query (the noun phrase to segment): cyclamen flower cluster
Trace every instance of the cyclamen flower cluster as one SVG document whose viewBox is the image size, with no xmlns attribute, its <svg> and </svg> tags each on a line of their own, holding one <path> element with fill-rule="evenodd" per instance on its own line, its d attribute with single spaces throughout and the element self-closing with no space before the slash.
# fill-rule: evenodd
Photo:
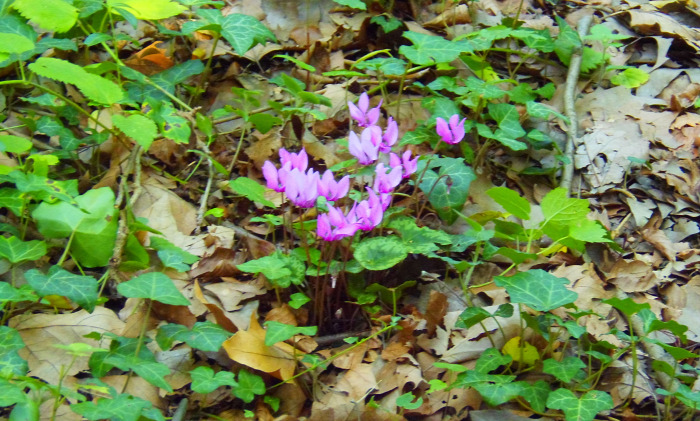
<svg viewBox="0 0 700 421">
<path fill-rule="evenodd" d="M 325 241 L 333 241 L 352 236 L 359 230 L 370 231 L 381 223 L 384 212 L 390 205 L 393 191 L 403 179 L 410 177 L 417 170 L 418 156 L 411 158 L 412 152 L 407 150 L 400 156 L 390 151 L 399 138 L 398 124 L 389 116 L 385 131 L 375 124 L 379 121 L 381 101 L 378 106 L 369 109 L 369 96 L 364 92 L 360 97 L 358 105 L 348 102 L 351 116 L 363 130 L 359 137 L 354 131 L 349 134 L 349 150 L 361 165 L 369 165 L 380 159 L 380 154 L 388 154 L 388 166 L 382 161 L 376 165 L 373 187 L 366 187 L 368 195 L 367 199 L 354 203 L 346 215 L 340 208 L 329 204 L 327 213 L 319 214 L 317 222 L 317 235 Z M 281 165 L 279 169 L 270 161 L 266 161 L 262 168 L 268 187 L 278 192 L 284 192 L 294 205 L 304 208 L 314 207 L 318 197 L 323 196 L 330 202 L 336 202 L 348 194 L 350 184 L 349 175 L 336 181 L 332 172 L 328 169 L 321 175 L 316 171 L 308 168 L 308 156 L 304 149 L 298 153 L 291 153 L 281 148 L 279 153 Z"/>
</svg>

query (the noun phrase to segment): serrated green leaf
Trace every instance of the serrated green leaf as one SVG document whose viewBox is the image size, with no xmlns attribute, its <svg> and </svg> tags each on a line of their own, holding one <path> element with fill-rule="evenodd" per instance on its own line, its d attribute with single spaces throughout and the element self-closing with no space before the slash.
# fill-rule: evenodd
<svg viewBox="0 0 700 421">
<path fill-rule="evenodd" d="M 113 82 L 95 74 L 89 73 L 79 66 L 61 59 L 46 57 L 41 57 L 35 62 L 28 65 L 29 69 L 39 75 L 65 83 L 69 83 L 74 85 L 87 97 L 91 100 L 100 104 L 111 105 L 122 100 L 124 96 L 123 92 L 119 86 Z"/>
<path fill-rule="evenodd" d="M 522 197 L 516 192 L 506 187 L 495 187 L 488 190 L 486 193 L 507 211 L 517 218 L 525 220 L 530 219 L 531 206 L 528 200 Z"/>
<path fill-rule="evenodd" d="M 541 269 L 532 269 L 525 272 L 520 272 L 510 277 L 500 276 L 493 277 L 495 284 L 500 287 L 505 287 L 510 297 L 512 302 L 524 304 L 538 311 L 549 311 L 561 306 L 574 302 L 579 295 L 565 287 L 570 281 L 566 279 L 557 277 Z"/>
<path fill-rule="evenodd" d="M 34 240 L 25 242 L 13 236 L 9 237 L 4 237 L 0 236 L 0 257 L 4 257 L 12 263 L 18 263 L 24 261 L 30 261 L 37 260 L 46 255 L 47 250 L 46 243 L 43 241 Z"/>
<path fill-rule="evenodd" d="M 268 321 L 264 323 L 266 327 L 265 344 L 267 346 L 271 346 L 279 342 L 282 342 L 296 335 L 306 335 L 311 336 L 315 335 L 318 329 L 316 326 L 295 326 L 273 321 Z"/>
<path fill-rule="evenodd" d="M 367 5 L 361 0 L 333 0 L 335 3 L 352 8 L 360 10 L 367 10 Z"/>
<path fill-rule="evenodd" d="M 571 198 L 567 197 L 567 190 L 563 188 L 556 188 L 549 192 L 543 199 L 541 203 L 541 208 L 545 219 L 543 226 L 548 224 L 567 225 L 577 222 L 586 218 L 589 212 L 589 202 L 584 199 Z"/>
<path fill-rule="evenodd" d="M 15 54 L 20 54 L 34 49 L 35 45 L 33 41 L 20 34 L 8 33 L 0 33 L 0 53 Z"/>
<path fill-rule="evenodd" d="M 264 186 L 253 180 L 247 177 L 239 177 L 230 181 L 229 184 L 233 191 L 244 196 L 252 201 L 257 202 L 269 207 L 276 208 L 276 204 L 265 198 L 265 194 L 266 190 Z"/>
<path fill-rule="evenodd" d="M 119 13 L 125 9 L 137 19 L 148 20 L 160 20 L 175 16 L 186 10 L 185 6 L 169 0 L 151 0 L 147 1 L 137 0 L 108 0 L 107 4 Z"/>
<path fill-rule="evenodd" d="M 11 135 L 0 135 L 0 151 L 12 153 L 22 153 L 28 151 L 32 148 L 32 142 L 22 137 Z"/>
<path fill-rule="evenodd" d="M 140 275 L 126 282 L 121 283 L 117 287 L 118 292 L 126 297 L 135 298 L 146 298 L 166 304 L 175 305 L 182 305 L 186 306 L 190 304 L 189 300 L 183 296 L 181 292 L 177 290 L 172 280 L 165 274 L 158 272 L 153 272 Z"/>
<path fill-rule="evenodd" d="M 567 421 L 591 421 L 602 411 L 612 409 L 614 405 L 611 396 L 605 392 L 596 390 L 590 391 L 578 398 L 569 389 L 560 388 L 550 393 L 547 399 L 546 406 L 553 409 L 559 409 L 564 412 Z"/>
<path fill-rule="evenodd" d="M 354 257 L 365 269 L 374 270 L 383 270 L 391 268 L 405 259 L 408 255 L 407 249 L 403 242 L 396 236 L 379 237 L 369 238 L 362 241 L 355 247 Z"/>
<path fill-rule="evenodd" d="M 452 210 L 460 210 L 466 201 L 468 194 L 470 183 L 477 178 L 473 170 L 465 164 L 464 160 L 459 158 L 438 158 L 430 160 L 430 168 L 439 167 L 438 173 L 432 169 L 426 170 L 422 181 L 419 186 L 421 190 L 425 193 L 440 217 L 448 223 L 454 222 L 458 216 Z M 427 161 L 420 161 L 418 168 L 418 173 L 422 173 Z"/>
<path fill-rule="evenodd" d="M 78 17 L 78 10 L 69 3 L 61 0 L 15 0 L 12 6 L 24 17 L 32 21 L 42 28 L 50 31 L 65 32 L 72 28 L 76 22 Z"/>
<path fill-rule="evenodd" d="M 245 369 L 241 369 L 238 374 L 238 385 L 233 391 L 235 396 L 243 400 L 244 402 L 248 403 L 252 402 L 256 395 L 261 395 L 265 394 L 266 390 L 265 384 L 263 380 L 260 376 L 251 373 Z"/>
<path fill-rule="evenodd" d="M 416 65 L 428 65 L 436 63 L 448 63 L 456 59 L 461 53 L 474 51 L 469 40 L 450 41 L 441 36 L 425 34 L 411 31 L 407 31 L 402 35 L 410 40 L 414 44 L 410 46 L 405 45 L 400 47 L 399 52 Z"/>
<path fill-rule="evenodd" d="M 93 312 L 98 296 L 98 283 L 96 279 L 90 276 L 86 276 L 76 275 L 63 269 L 59 266 L 52 266 L 46 275 L 36 269 L 32 269 L 26 272 L 25 276 L 30 286 L 41 296 L 54 295 L 59 295 L 67 297 L 82 307 L 89 312 Z"/>
<path fill-rule="evenodd" d="M 598 242 L 612 242 L 609 232 L 600 224 L 600 222 L 584 218 L 570 225 L 569 230 L 571 237 L 577 240 L 591 243 Z"/>
<path fill-rule="evenodd" d="M 112 121 L 115 126 L 127 136 L 133 139 L 147 152 L 151 144 L 158 134 L 158 129 L 155 123 L 149 118 L 142 115 L 136 114 L 126 117 L 120 114 L 112 115 Z"/>
<path fill-rule="evenodd" d="M 649 79 L 649 74 L 641 69 L 635 68 L 628 68 L 611 78 L 611 82 L 615 85 L 620 85 L 632 89 L 637 88 L 646 83 Z"/>
<path fill-rule="evenodd" d="M 211 392 L 222 386 L 229 386 L 233 388 L 238 386 L 233 372 L 227 371 L 220 371 L 215 373 L 213 369 L 207 366 L 201 366 L 190 371 L 192 382 L 191 389 L 196 392 L 206 394 Z"/>
</svg>

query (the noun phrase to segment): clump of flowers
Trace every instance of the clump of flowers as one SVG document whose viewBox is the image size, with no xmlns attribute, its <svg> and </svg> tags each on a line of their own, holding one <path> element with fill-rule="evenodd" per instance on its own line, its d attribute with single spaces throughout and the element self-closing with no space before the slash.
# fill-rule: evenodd
<svg viewBox="0 0 700 421">
<path fill-rule="evenodd" d="M 326 170 L 322 175 L 308 167 L 308 156 L 305 150 L 295 153 L 280 148 L 280 167 L 278 168 L 270 161 L 266 161 L 262 168 L 268 187 L 278 192 L 284 193 L 292 204 L 301 208 L 314 207 L 319 196 L 323 196 L 327 201 L 328 212 L 319 214 L 317 222 L 317 236 L 326 241 L 335 241 L 352 236 L 359 230 L 370 231 L 381 223 L 385 211 L 390 205 L 393 192 L 403 180 L 409 177 L 417 171 L 418 156 L 413 157 L 410 150 L 404 151 L 400 156 L 392 151 L 398 140 L 399 133 L 398 124 L 392 117 L 388 118 L 384 129 L 377 125 L 380 117 L 381 100 L 377 107 L 369 108 L 370 98 L 364 92 L 356 105 L 349 101 L 350 115 L 362 129 L 360 133 L 350 132 L 348 138 L 348 149 L 361 166 L 366 166 L 376 164 L 374 180 L 371 186 L 366 186 L 367 198 L 353 203 L 346 212 L 337 204 L 348 195 L 350 187 L 350 178 L 347 174 L 338 181 L 331 170 Z"/>
</svg>

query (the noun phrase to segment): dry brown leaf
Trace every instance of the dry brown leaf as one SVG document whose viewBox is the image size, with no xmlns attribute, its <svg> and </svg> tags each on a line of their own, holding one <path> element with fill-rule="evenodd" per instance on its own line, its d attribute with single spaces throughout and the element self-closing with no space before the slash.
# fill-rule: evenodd
<svg viewBox="0 0 700 421">
<path fill-rule="evenodd" d="M 425 314 L 425 318 L 427 322 L 427 333 L 432 336 L 435 332 L 436 326 L 440 325 L 447 311 L 448 305 L 446 296 L 438 291 L 432 290 L 430 296 L 427 308 Z"/>
<path fill-rule="evenodd" d="M 384 360 L 389 361 L 394 361 L 399 358 L 403 357 L 404 355 L 408 353 L 411 347 L 404 343 L 396 342 L 392 342 L 383 349 L 380 355 Z"/>
<path fill-rule="evenodd" d="M 233 361 L 270 374 L 285 381 L 292 377 L 297 363 L 294 356 L 301 353 L 286 343 L 278 343 L 272 346 L 265 345 L 265 336 L 266 332 L 257 321 L 257 316 L 254 312 L 251 317 L 249 329 L 239 331 L 223 343 L 224 350 Z"/>
<path fill-rule="evenodd" d="M 378 387 L 378 380 L 374 372 L 373 364 L 358 364 L 342 374 L 340 379 L 336 384 L 335 389 L 340 392 L 345 392 L 350 399 L 358 401 Z"/>
<path fill-rule="evenodd" d="M 201 304 L 203 304 L 213 315 L 215 319 L 217 324 L 221 326 L 225 329 L 231 332 L 235 332 L 238 330 L 236 326 L 227 316 L 225 311 L 219 306 L 210 302 L 204 295 L 202 291 L 198 281 L 195 279 L 194 285 L 193 294 Z"/>
<path fill-rule="evenodd" d="M 654 274 L 651 267 L 644 262 L 637 260 L 630 260 L 619 259 L 615 264 L 609 274 L 610 278 L 609 281 L 625 292 L 641 292 L 646 291 L 655 286 L 659 282 Z"/>
<path fill-rule="evenodd" d="M 234 278 L 225 277 L 221 280 L 225 282 L 214 283 L 204 286 L 205 290 L 210 292 L 219 299 L 222 304 L 225 311 L 230 312 L 238 310 L 242 307 L 244 301 L 249 300 L 257 296 L 263 295 L 267 293 L 267 289 L 264 281 L 259 277 L 249 281 L 240 281 Z"/>
<path fill-rule="evenodd" d="M 57 384 L 61 376 L 61 370 L 66 370 L 64 374 L 71 377 L 81 371 L 88 369 L 88 357 L 79 357 L 71 364 L 71 356 L 65 352 L 54 347 L 56 344 L 67 345 L 74 343 L 85 343 L 94 347 L 108 347 L 109 341 L 98 342 L 84 337 L 93 332 L 103 334 L 108 332 L 121 335 L 125 325 L 114 312 L 104 307 L 96 307 L 92 314 L 82 310 L 68 314 L 26 314 L 13 317 L 9 322 L 9 326 L 17 330 L 21 336 L 26 346 L 19 351 L 20 355 L 28 361 L 30 375 L 46 381 L 50 384 Z"/>
</svg>

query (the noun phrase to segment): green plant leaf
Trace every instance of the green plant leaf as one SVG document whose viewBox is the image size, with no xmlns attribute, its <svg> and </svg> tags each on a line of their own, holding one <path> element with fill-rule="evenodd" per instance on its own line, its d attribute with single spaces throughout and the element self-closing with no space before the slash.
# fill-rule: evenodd
<svg viewBox="0 0 700 421">
<path fill-rule="evenodd" d="M 274 34 L 257 19 L 251 16 L 237 13 L 233 13 L 224 17 L 219 9 L 199 9 L 197 13 L 204 20 L 195 22 L 186 22 L 183 26 L 182 31 L 186 33 L 190 33 L 196 30 L 205 29 L 209 29 L 219 31 L 221 35 L 233 47 L 237 54 L 242 55 L 246 53 L 250 48 L 257 44 L 261 44 L 269 40 L 276 41 Z"/>
<path fill-rule="evenodd" d="M 22 214 L 24 207 L 24 201 L 21 192 L 14 188 L 4 187 L 6 188 L 0 188 L 0 206 L 9 210 L 16 216 L 20 216 Z"/>
<path fill-rule="evenodd" d="M 511 302 L 521 303 L 539 311 L 549 311 L 561 306 L 574 302 L 579 297 L 577 293 L 566 288 L 565 285 L 571 282 L 567 279 L 557 277 L 541 269 L 532 269 L 525 272 L 520 272 L 510 277 L 500 276 L 493 277 L 495 284 L 500 287 L 505 287 L 511 299 Z"/>
<path fill-rule="evenodd" d="M 42 28 L 50 31 L 65 32 L 72 28 L 76 22 L 78 17 L 78 10 L 69 3 L 61 0 L 15 0 L 12 5 L 22 16 L 32 21 Z"/>
<path fill-rule="evenodd" d="M 423 403 L 423 398 L 421 397 L 416 398 L 410 391 L 406 393 L 401 395 L 396 399 L 396 405 L 401 408 L 409 410 L 413 410 L 419 408 Z"/>
<path fill-rule="evenodd" d="M 89 420 L 94 421 L 106 419 L 124 421 L 138 421 L 141 417 L 143 410 L 153 407 L 151 403 L 145 400 L 126 394 L 120 394 L 111 399 L 105 398 L 88 402 L 84 402 L 70 405 L 71 410 Z"/>
<path fill-rule="evenodd" d="M 71 253 L 84 265 L 90 267 L 106 266 L 112 256 L 117 233 L 118 215 L 118 210 L 114 208 L 115 194 L 108 186 L 94 190 L 90 190 L 75 199 L 78 207 L 65 202 L 51 204 L 43 202 L 35 209 L 32 215 L 37 222 L 39 231 L 47 238 L 61 238 L 68 237 L 74 232 L 70 248 Z"/>
<path fill-rule="evenodd" d="M 585 242 L 612 242 L 609 232 L 597 221 L 595 221 L 585 218 L 583 218 L 571 224 L 569 228 L 569 233 L 571 237 L 577 240 Z"/>
<path fill-rule="evenodd" d="M 5 282 L 0 282 L 0 306 L 7 302 L 34 301 L 38 299 L 32 288 L 28 285 L 24 285 L 20 288 L 16 288 Z"/>
<path fill-rule="evenodd" d="M 551 390 L 549 384 L 542 380 L 540 380 L 533 384 L 524 381 L 514 382 L 521 385 L 520 394 L 530 405 L 535 411 L 542 413 L 546 411 L 546 402 Z"/>
<path fill-rule="evenodd" d="M 69 83 L 74 85 L 87 97 L 91 100 L 100 104 L 111 105 L 122 100 L 124 96 L 123 92 L 117 84 L 102 77 L 85 71 L 82 67 L 61 59 L 46 57 L 41 57 L 34 62 L 28 65 L 29 69 L 39 75 L 65 83 Z"/>
<path fill-rule="evenodd" d="M 155 386 L 172 393 L 173 390 L 164 377 L 170 374 L 170 369 L 164 364 L 158 362 L 145 359 L 132 355 L 126 355 L 119 353 L 110 353 L 105 357 L 105 362 L 115 366 L 122 370 L 127 371 L 132 370 L 142 378 Z"/>
<path fill-rule="evenodd" d="M 521 395 L 523 386 L 521 382 L 513 382 L 509 383 L 478 383 L 473 385 L 473 388 L 479 392 L 486 403 L 492 406 L 497 406 L 509 401 Z"/>
<path fill-rule="evenodd" d="M 544 119 L 548 119 L 551 114 L 558 118 L 562 120 L 568 124 L 569 120 L 567 117 L 546 105 L 540 102 L 534 101 L 528 101 L 526 104 L 526 108 L 528 113 L 531 117 Z"/>
<path fill-rule="evenodd" d="M 589 212 L 589 202 L 584 199 L 571 198 L 567 197 L 567 190 L 563 188 L 557 188 L 550 191 L 543 199 L 541 203 L 542 212 L 545 218 L 543 226 L 548 224 L 565 225 L 569 225 L 575 222 L 585 219 Z"/>
<path fill-rule="evenodd" d="M 311 336 L 315 335 L 318 329 L 316 326 L 295 326 L 273 321 L 268 321 L 263 324 L 266 326 L 265 345 L 271 346 L 279 342 L 282 342 L 296 335 L 306 335 Z"/>
<path fill-rule="evenodd" d="M 36 269 L 32 269 L 26 272 L 25 276 L 30 286 L 41 296 L 54 295 L 64 296 L 70 299 L 82 307 L 89 312 L 93 311 L 98 298 L 98 283 L 96 279 L 90 276 L 84 276 L 76 275 L 63 269 L 59 266 L 53 265 L 45 275 Z"/>
<path fill-rule="evenodd" d="M 354 257 L 365 269 L 374 270 L 383 270 L 391 268 L 402 261 L 408 256 L 408 251 L 402 240 L 395 236 L 386 236 L 384 237 L 376 237 L 363 240 L 355 247 Z"/>
<path fill-rule="evenodd" d="M 18 351 L 26 346 L 20 335 L 15 329 L 5 326 L 0 326 L 0 376 L 5 377 L 10 377 L 14 375 L 19 376 L 27 375 L 28 370 L 28 366 L 27 362 L 19 356 Z"/>
<path fill-rule="evenodd" d="M 471 42 L 467 40 L 455 41 L 450 41 L 441 36 L 431 35 L 411 31 L 407 31 L 402 35 L 410 40 L 414 44 L 410 46 L 405 45 L 400 47 L 399 52 L 416 65 L 429 65 L 437 63 L 448 63 L 456 59 L 461 53 L 473 51 Z"/>
<path fill-rule="evenodd" d="M 8 237 L 4 237 L 0 236 L 0 256 L 5 258 L 14 264 L 24 261 L 30 261 L 37 260 L 46 255 L 47 251 L 47 247 L 45 242 L 36 240 L 27 241 L 23 241 L 14 236 Z"/>
<path fill-rule="evenodd" d="M 186 10 L 185 6 L 169 0 L 151 0 L 147 1 L 137 0 L 108 0 L 107 4 L 121 14 L 126 11 L 137 19 L 150 20 L 160 20 L 175 16 Z"/>
<path fill-rule="evenodd" d="M 455 326 L 459 328 L 463 328 L 467 329 L 479 323 L 489 317 L 491 316 L 487 311 L 480 307 L 468 307 L 459 315 Z"/>
<path fill-rule="evenodd" d="M 30 150 L 32 146 L 31 141 L 22 137 L 11 135 L 0 135 L 0 151 L 12 153 L 22 153 Z M 1 36 L 4 34 L 0 34 L 0 38 Z M 0 42 L 2 42 L 1 38 Z"/>
<path fill-rule="evenodd" d="M 440 248 L 437 244 L 445 245 L 451 244 L 452 240 L 449 234 L 439 230 L 434 230 L 428 227 L 418 227 L 414 218 L 403 216 L 394 219 L 389 223 L 388 227 L 399 233 L 408 253 L 419 254 L 427 254 Z"/>
<path fill-rule="evenodd" d="M 522 197 L 516 192 L 506 187 L 493 187 L 485 192 L 507 211 L 519 219 L 528 220 L 530 217 L 531 208 L 528 200 Z"/>
<path fill-rule="evenodd" d="M 161 326 L 158 331 L 156 338 L 161 349 L 165 350 L 169 349 L 174 340 L 183 341 L 193 348 L 209 352 L 216 352 L 221 348 L 221 344 L 233 334 L 220 326 L 211 322 L 206 321 L 204 322 L 196 322 L 190 330 L 186 326 L 172 323 Z"/>
<path fill-rule="evenodd" d="M 518 110 L 515 105 L 506 103 L 490 103 L 488 106 L 489 115 L 498 123 L 498 129 L 495 133 L 496 139 L 500 141 L 500 138 L 517 139 L 526 135 L 526 132 L 523 128 L 520 122 L 520 116 Z"/>
<path fill-rule="evenodd" d="M 543 361 L 543 372 L 552 375 L 562 382 L 567 383 L 571 382 L 578 375 L 583 373 L 582 369 L 586 368 L 586 364 L 578 358 L 574 357 L 567 357 L 560 361 L 550 358 Z"/>
<path fill-rule="evenodd" d="M 142 115 L 136 114 L 126 117 L 120 114 L 114 114 L 112 117 L 112 121 L 115 126 L 127 136 L 133 139 L 147 152 L 151 144 L 158 134 L 158 129 L 155 123 L 149 118 Z"/>
<path fill-rule="evenodd" d="M 24 391 L 24 388 L 20 385 L 14 384 L 4 379 L 0 378 L 0 407 L 7 407 L 26 400 L 27 396 Z"/>
<path fill-rule="evenodd" d="M 190 265 L 198 261 L 198 257 L 174 245 L 164 238 L 160 237 L 150 236 L 150 247 L 156 250 L 159 258 L 165 267 L 169 267 L 177 270 L 180 272 L 184 272 L 190 270 Z"/>
<path fill-rule="evenodd" d="M 192 381 L 191 388 L 194 392 L 206 394 L 211 392 L 222 386 L 229 386 L 233 388 L 238 386 L 233 373 L 229 371 L 220 371 L 215 373 L 213 369 L 207 366 L 200 366 L 190 371 Z"/>
<path fill-rule="evenodd" d="M 428 196 L 429 200 L 441 218 L 448 223 L 454 222 L 458 216 L 452 210 L 460 210 L 466 201 L 468 194 L 470 183 L 477 178 L 473 170 L 465 164 L 464 160 L 459 158 L 438 158 L 430 160 L 430 168 L 440 167 L 438 173 L 431 169 L 425 171 L 424 177 L 419 186 L 422 191 Z M 418 167 L 418 173 L 422 172 L 426 165 L 425 161 L 420 161 Z"/>
<path fill-rule="evenodd" d="M 247 403 L 252 402 L 256 395 L 261 395 L 265 394 L 266 390 L 265 384 L 263 380 L 260 376 L 251 373 L 245 369 L 241 369 L 238 374 L 238 386 L 233 389 L 234 395 Z"/>
<path fill-rule="evenodd" d="M 497 348 L 489 348 L 482 353 L 478 358 L 474 369 L 483 373 L 489 373 L 497 369 L 502 366 L 506 365 L 513 361 L 513 358 L 509 355 L 503 355 Z"/>
<path fill-rule="evenodd" d="M 649 303 L 645 303 L 639 304 L 634 301 L 630 298 L 621 299 L 614 297 L 613 298 L 602 300 L 603 303 L 608 304 L 612 306 L 623 313 L 628 318 L 637 313 L 645 309 L 649 310 L 651 307 Z"/>
<path fill-rule="evenodd" d="M 45 202 L 52 202 L 58 200 L 77 205 L 73 197 L 77 195 L 77 185 L 75 180 L 69 180 L 63 181 L 50 179 L 43 175 L 39 175 L 34 173 L 25 173 L 21 171 L 14 171 L 7 176 L 16 183 L 15 184 L 17 190 L 22 193 L 29 193 L 34 197 Z M 30 155 L 29 158 L 37 165 L 42 166 L 41 162 L 36 162 L 36 155 Z"/>
<path fill-rule="evenodd" d="M 300 293 L 294 293 L 290 295 L 290 297 L 289 306 L 295 309 L 298 309 L 311 300 L 308 296 L 303 293 L 299 292 Z"/>
<path fill-rule="evenodd" d="M 564 412 L 567 421 L 591 421 L 602 411 L 612 409 L 614 405 L 611 396 L 607 393 L 602 391 L 594 390 L 585 393 L 581 398 L 577 398 L 574 393 L 567 389 L 561 388 L 550 393 L 547 399 L 546 406 L 553 409 L 559 409 Z"/>
<path fill-rule="evenodd" d="M 649 78 L 649 74 L 638 68 L 628 68 L 611 78 L 611 83 L 617 85 L 621 85 L 631 89 L 636 88 L 646 83 Z"/>
<path fill-rule="evenodd" d="M 266 188 L 259 183 L 247 177 L 239 177 L 230 181 L 229 184 L 233 191 L 244 196 L 252 201 L 257 202 L 269 207 L 275 208 L 279 207 L 265 197 Z"/>
<path fill-rule="evenodd" d="M 189 300 L 182 295 L 180 291 L 178 291 L 173 282 L 167 275 L 159 272 L 152 272 L 140 275 L 126 282 L 121 283 L 117 287 L 118 292 L 126 297 L 133 298 L 145 298 L 160 302 L 165 304 L 186 306 L 190 304 Z"/>
<path fill-rule="evenodd" d="M 352 8 L 362 10 L 367 10 L 367 5 L 361 0 L 333 0 L 335 3 Z"/>
</svg>

